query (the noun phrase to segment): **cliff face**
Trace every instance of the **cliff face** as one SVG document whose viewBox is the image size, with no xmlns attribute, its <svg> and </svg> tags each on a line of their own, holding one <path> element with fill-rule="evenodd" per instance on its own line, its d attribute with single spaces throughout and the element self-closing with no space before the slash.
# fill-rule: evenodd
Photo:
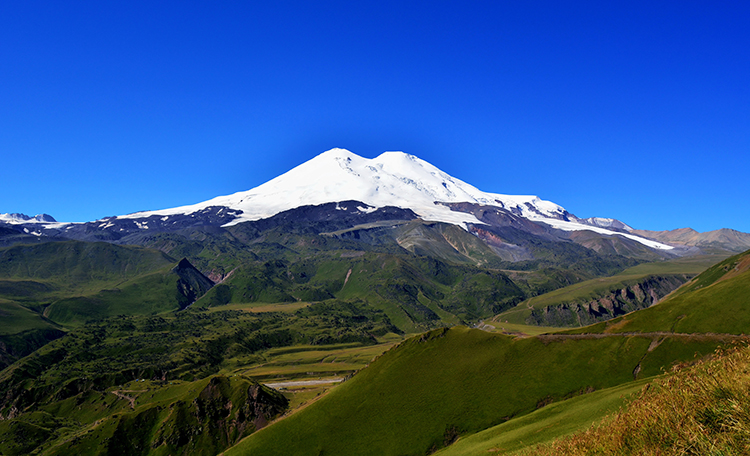
<svg viewBox="0 0 750 456">
<path fill-rule="evenodd" d="M 583 301 L 574 301 L 546 307 L 542 309 L 534 309 L 526 322 L 528 324 L 548 326 L 582 326 L 611 319 L 624 314 L 651 306 L 689 280 L 690 276 L 683 274 L 679 275 L 657 276 L 649 276 L 637 282 L 609 292 L 595 299 Z"/>
</svg>

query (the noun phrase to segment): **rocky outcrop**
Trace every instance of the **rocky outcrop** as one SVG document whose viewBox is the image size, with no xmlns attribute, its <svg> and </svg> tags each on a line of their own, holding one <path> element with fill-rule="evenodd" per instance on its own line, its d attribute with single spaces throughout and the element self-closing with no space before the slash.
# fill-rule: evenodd
<svg viewBox="0 0 750 456">
<path fill-rule="evenodd" d="M 219 452 L 266 425 L 286 410 L 289 401 L 276 391 L 245 378 L 217 376 L 212 378 L 194 400 L 173 403 L 166 419 L 162 421 L 153 440 L 149 444 L 152 453 L 166 450 L 170 454 L 196 454 L 196 447 L 205 453 L 211 453 L 205 449 L 212 448 L 214 452 Z"/>
<path fill-rule="evenodd" d="M 237 376 L 214 376 L 200 390 L 171 401 L 159 401 L 152 404 L 138 407 L 132 412 L 116 414 L 102 421 L 99 426 L 68 441 L 48 453 L 54 455 L 80 454 L 85 448 L 93 454 L 110 455 L 214 455 L 220 453 L 243 438 L 263 427 L 286 411 L 289 401 L 280 393 L 245 377 Z"/>
<path fill-rule="evenodd" d="M 617 289 L 610 290 L 595 299 L 572 301 L 533 310 L 525 323 L 543 326 L 583 326 L 601 321 L 605 321 L 630 312 L 651 306 L 686 282 L 692 277 L 682 274 L 681 275 L 649 276 Z"/>
<path fill-rule="evenodd" d="M 181 309 L 191 304 L 206 293 L 210 289 L 214 286 L 214 282 L 200 272 L 184 257 L 172 270 L 179 278 L 177 282 L 177 291 L 180 297 L 178 299 Z"/>
</svg>

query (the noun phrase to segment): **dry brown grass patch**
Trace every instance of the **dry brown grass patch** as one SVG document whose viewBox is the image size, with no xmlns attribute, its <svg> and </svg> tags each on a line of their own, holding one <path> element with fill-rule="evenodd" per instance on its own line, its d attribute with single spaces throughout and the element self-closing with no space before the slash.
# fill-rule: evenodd
<svg viewBox="0 0 750 456">
<path fill-rule="evenodd" d="M 718 351 L 712 359 L 688 367 L 684 365 L 678 366 L 668 375 L 646 386 L 638 397 L 624 410 L 588 430 L 524 452 L 529 455 L 721 455 L 750 455 L 750 348 L 743 346 L 724 351 Z"/>
</svg>

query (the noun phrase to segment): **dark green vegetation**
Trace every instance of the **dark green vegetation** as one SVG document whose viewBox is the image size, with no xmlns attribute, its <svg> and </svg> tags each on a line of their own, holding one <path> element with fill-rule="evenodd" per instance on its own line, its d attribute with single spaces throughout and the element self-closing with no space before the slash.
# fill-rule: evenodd
<svg viewBox="0 0 750 456">
<path fill-rule="evenodd" d="M 538 442 L 588 424 L 619 403 L 615 391 L 632 391 L 633 383 L 656 375 L 678 361 L 688 361 L 734 339 L 724 333 L 741 334 L 744 316 L 731 323 L 719 323 L 724 308 L 743 314 L 747 300 L 744 256 L 709 269 L 658 305 L 626 316 L 630 319 L 577 330 L 585 335 L 567 334 L 518 338 L 461 327 L 485 320 L 490 331 L 506 318 L 517 329 L 539 309 L 589 305 L 593 301 L 633 295 L 644 308 L 708 266 L 707 260 L 642 263 L 660 257 L 626 240 L 590 235 L 565 240 L 538 227 L 538 235 L 512 226 L 470 227 L 473 233 L 454 226 L 417 220 L 406 211 L 393 208 L 379 219 L 362 213 L 354 224 L 337 210 L 326 214 L 313 207 L 263 220 L 227 227 L 195 226 L 170 232 L 132 231 L 120 237 L 85 226 L 86 235 L 119 243 L 67 241 L 16 245 L 0 249 L 0 356 L 0 454 L 310 454 L 426 454 L 482 434 L 481 445 L 523 446 L 509 440 L 508 428 L 520 436 L 542 429 Z M 679 314 L 677 331 L 673 314 L 636 324 L 638 314 L 671 308 Z M 581 324 L 589 321 L 579 311 L 573 319 L 537 318 L 536 324 Z M 321 384 L 278 384 L 282 395 L 255 383 L 318 380 Z M 554 426 L 555 412 L 579 417 L 563 430 Z M 279 416 L 287 416 L 259 432 L 255 432 Z M 617 312 L 628 310 L 626 299 Z"/>
<path fill-rule="evenodd" d="M 212 376 L 196 382 L 157 382 L 144 380 L 123 384 L 120 389 L 94 390 L 80 393 L 69 399 L 59 400 L 11 420 L 0 422 L 0 451 L 5 455 L 45 454 L 50 455 L 143 455 L 147 454 L 170 455 L 214 455 L 243 437 L 266 425 L 286 409 L 288 400 L 279 393 L 242 376 Z"/>
<path fill-rule="evenodd" d="M 264 411 L 261 421 L 257 409 L 252 416 L 242 409 L 248 400 L 236 401 L 236 394 L 272 394 L 256 385 L 242 384 L 239 390 L 233 386 L 237 368 L 267 363 L 269 349 L 304 345 L 338 347 L 346 343 L 352 348 L 377 344 L 375 336 L 395 330 L 382 313 L 356 303 L 329 301 L 304 308 L 292 313 L 272 313 L 256 314 L 236 310 L 209 312 L 186 311 L 156 316 L 129 316 L 91 322 L 46 345 L 0 373 L 0 414 L 22 428 L 35 419 L 46 419 L 34 441 L 50 450 L 44 454 L 70 454 L 71 448 L 95 454 L 214 454 L 285 410 L 287 399 L 272 399 L 273 413 Z M 197 393 L 208 378 L 216 388 L 206 393 Z M 117 438 L 129 442 L 133 451 L 116 453 L 127 447 L 112 442 Z M 141 395 L 137 402 L 132 402 L 133 392 L 151 392 L 150 396 Z M 29 449 L 7 450 L 2 454 L 24 454 Z M 221 428 L 209 426 L 217 417 L 224 420 Z M 195 401 L 206 394 L 211 397 L 203 406 Z M 148 379 L 148 390 L 142 391 L 142 379 Z M 350 367 L 336 373 L 347 375 L 354 369 Z M 178 390 L 173 385 L 191 385 Z M 158 399 L 166 395 L 168 402 Z"/>
<path fill-rule="evenodd" d="M 159 316 L 136 316 L 92 322 L 47 345 L 0 373 L 0 387 L 21 388 L 16 391 L 3 389 L 0 396 L 13 399 L 0 404 L 0 412 L 6 413 L 9 408 L 24 409 L 88 389 L 102 389 L 140 378 L 157 378 L 163 380 L 192 380 L 233 368 L 237 365 L 250 365 L 264 358 L 258 354 L 269 348 L 304 344 L 317 345 L 345 343 L 374 344 L 377 336 L 395 330 L 382 313 L 357 304 L 333 301 L 313 305 L 290 314 L 276 313 L 255 314 L 241 311 L 201 312 L 187 311 Z"/>
</svg>

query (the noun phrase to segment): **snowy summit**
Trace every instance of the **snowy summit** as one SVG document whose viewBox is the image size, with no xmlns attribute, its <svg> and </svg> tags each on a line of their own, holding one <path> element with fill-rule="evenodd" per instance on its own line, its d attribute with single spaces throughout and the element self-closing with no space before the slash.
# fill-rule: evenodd
<svg viewBox="0 0 750 456">
<path fill-rule="evenodd" d="M 392 206 L 411 209 L 426 221 L 438 221 L 462 225 L 466 223 L 481 223 L 473 215 L 452 211 L 447 207 L 436 203 L 448 203 L 467 202 L 501 207 L 508 210 L 520 211 L 520 215 L 529 218 L 554 218 L 562 216 L 565 212 L 563 208 L 551 202 L 542 200 L 535 196 L 513 196 L 483 192 L 473 186 L 451 176 L 425 161 L 403 152 L 386 152 L 373 159 L 366 159 L 344 149 L 332 149 L 251 190 L 215 198 L 198 204 L 163 210 L 134 213 L 120 218 L 139 218 L 151 215 L 166 215 L 191 213 L 212 206 L 224 206 L 244 212 L 230 224 L 270 217 L 280 212 L 304 205 L 313 205 L 348 200 L 358 200 L 375 207 Z"/>
</svg>

